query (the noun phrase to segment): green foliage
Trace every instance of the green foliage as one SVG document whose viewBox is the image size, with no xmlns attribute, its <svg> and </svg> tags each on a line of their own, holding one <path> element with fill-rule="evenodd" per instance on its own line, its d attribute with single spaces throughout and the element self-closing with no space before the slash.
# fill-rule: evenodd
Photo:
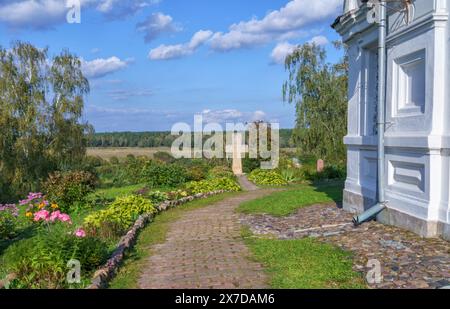
<svg viewBox="0 0 450 309">
<path fill-rule="evenodd" d="M 165 147 L 171 147 L 173 142 L 177 138 L 169 132 L 115 132 L 113 133 L 95 133 L 89 141 L 89 147 Z M 291 140 L 292 130 L 288 129 L 280 129 L 280 147 L 284 148 L 295 147 Z M 211 137 L 205 135 L 204 140 Z M 159 158 L 153 157 L 156 159 L 161 159 Z"/>
<path fill-rule="evenodd" d="M 249 158 L 248 155 L 246 157 L 242 159 L 243 172 L 248 174 L 255 170 L 260 168 L 261 166 L 261 160 L 252 158 Z"/>
<path fill-rule="evenodd" d="M 187 170 L 187 179 L 190 181 L 200 181 L 206 178 L 207 176 L 207 171 L 205 171 L 205 169 L 199 166 L 195 166 L 197 167 L 192 167 L 192 168 Z"/>
<path fill-rule="evenodd" d="M 48 288 L 53 289 L 70 287 L 66 281 L 66 275 L 69 270 L 67 264 L 70 260 L 75 259 L 80 261 L 81 265 L 82 277 L 86 280 L 90 279 L 90 273 L 104 263 L 107 258 L 108 253 L 106 244 L 98 239 L 89 237 L 83 238 L 77 238 L 64 227 L 59 226 L 50 232 L 41 232 L 35 237 L 17 242 L 8 248 L 2 258 L 4 268 L 10 273 L 15 273 L 17 277 L 12 283 L 11 288 Z"/>
<path fill-rule="evenodd" d="M 221 178 L 229 178 L 233 179 L 235 176 L 231 169 L 227 166 L 216 166 L 210 170 L 207 177 L 208 179 Z"/>
<path fill-rule="evenodd" d="M 89 193 L 93 192 L 96 186 L 97 180 L 93 174 L 83 171 L 75 171 L 71 172 L 57 172 L 50 174 L 47 180 L 43 184 L 47 199 L 58 204 L 63 212 L 70 212 L 75 205 L 75 204 L 84 202 Z"/>
<path fill-rule="evenodd" d="M 89 91 L 89 83 L 82 73 L 80 60 L 65 50 L 54 58 L 50 58 L 46 49 L 37 48 L 27 43 L 15 42 L 9 49 L 0 48 L 0 193 L 0 200 L 13 200 L 19 196 L 28 192 L 37 190 L 41 181 L 51 172 L 57 170 L 66 170 L 82 161 L 85 154 L 85 148 L 87 141 L 87 133 L 92 130 L 90 126 L 80 121 L 83 113 L 84 97 Z"/>
<path fill-rule="evenodd" d="M 165 201 L 169 200 L 169 197 L 167 193 L 159 191 L 152 191 L 147 194 L 147 198 L 149 198 L 154 204 L 158 204 Z"/>
<path fill-rule="evenodd" d="M 291 169 L 285 169 L 281 171 L 281 176 L 284 180 L 287 183 L 291 183 L 295 182 L 299 180 L 300 179 L 295 176 L 295 171 Z"/>
<path fill-rule="evenodd" d="M 149 161 L 145 166 L 142 175 L 143 179 L 142 180 L 146 183 L 152 188 L 164 186 L 175 187 L 186 182 L 188 175 L 187 170 L 183 167 L 176 164 L 166 164 L 153 161 Z"/>
<path fill-rule="evenodd" d="M 153 156 L 154 159 L 166 163 L 171 163 L 175 162 L 175 158 L 169 153 L 164 151 L 158 151 L 160 152 L 156 152 Z"/>
<path fill-rule="evenodd" d="M 104 164 L 96 169 L 97 172 L 103 183 L 112 183 L 115 187 L 120 187 L 138 184 L 142 182 L 142 176 L 144 168 L 149 161 L 146 157 L 139 157 L 129 156 L 121 163 L 115 156 L 110 160 L 110 164 Z"/>
<path fill-rule="evenodd" d="M 343 162 L 346 156 L 346 149 L 343 143 L 343 138 L 347 130 L 347 100 L 348 78 L 348 60 L 346 56 L 338 63 L 333 65 L 326 62 L 326 52 L 324 48 L 316 45 L 307 43 L 297 48 L 286 60 L 286 69 L 289 73 L 289 78 L 283 87 L 284 100 L 296 105 L 297 112 L 296 127 L 293 133 L 293 140 L 302 152 L 306 154 L 311 154 L 329 161 L 338 162 Z M 339 43 L 335 46 L 340 48 Z"/>
<path fill-rule="evenodd" d="M 240 186 L 236 182 L 236 181 L 230 178 L 217 178 L 213 179 L 210 179 L 197 182 L 191 182 L 186 185 L 186 189 L 193 194 L 205 193 L 222 190 L 232 192 L 239 191 L 241 190 Z"/>
<path fill-rule="evenodd" d="M 84 219 L 84 224 L 90 234 L 106 238 L 111 238 L 121 236 L 125 231 L 131 227 L 140 215 L 152 213 L 156 213 L 156 209 L 153 205 L 151 201 L 141 196 L 131 195 L 129 196 L 117 198 L 108 208 L 92 213 Z"/>
<path fill-rule="evenodd" d="M 110 158 L 109 161 L 111 164 L 116 165 L 120 163 L 119 159 L 115 156 L 114 156 Z"/>
<path fill-rule="evenodd" d="M 174 200 L 178 200 L 182 198 L 187 197 L 189 195 L 187 191 L 183 190 L 174 190 L 176 191 L 171 191 L 167 193 L 168 199 L 169 200 L 173 201 Z"/>
<path fill-rule="evenodd" d="M 269 170 L 257 169 L 250 173 L 250 174 L 248 178 L 249 180 L 258 185 L 274 185 L 276 186 L 281 185 L 285 185 L 288 183 L 283 178 L 281 174 L 274 170 Z"/>
<path fill-rule="evenodd" d="M 0 210 L 0 240 L 5 239 L 11 238 L 12 237 L 16 234 L 17 218 L 17 217 L 13 215 L 10 211 L 3 210 Z"/>
<path fill-rule="evenodd" d="M 319 173 L 315 170 L 311 172 L 308 170 L 305 171 L 305 178 L 312 181 L 332 180 L 339 179 L 345 179 L 346 177 L 346 168 L 345 166 L 335 165 L 329 165 L 325 167 L 323 171 Z"/>
</svg>

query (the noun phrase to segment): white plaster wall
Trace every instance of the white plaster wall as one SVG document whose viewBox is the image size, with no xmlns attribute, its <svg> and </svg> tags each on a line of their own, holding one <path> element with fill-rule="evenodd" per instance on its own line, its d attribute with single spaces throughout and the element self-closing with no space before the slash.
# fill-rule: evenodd
<svg viewBox="0 0 450 309">
<path fill-rule="evenodd" d="M 386 117 L 388 123 L 385 135 L 386 144 L 385 189 L 390 208 L 426 221 L 450 224 L 450 81 L 449 77 L 450 69 L 449 57 L 450 29 L 447 12 L 450 5 L 450 0 L 415 0 L 415 18 L 410 25 L 405 25 L 397 13 L 391 13 L 389 17 L 387 68 Z M 377 28 L 366 24 L 363 9 L 356 13 L 345 21 L 345 28 L 340 29 L 343 38 L 349 46 L 350 60 L 349 115 L 349 132 L 344 141 L 348 146 L 348 178 L 346 182 L 346 191 L 365 197 L 372 198 L 376 196 L 377 150 L 377 138 L 370 133 L 367 116 L 370 108 L 371 79 L 367 77 L 367 48 L 376 46 Z M 413 77 L 413 89 L 408 89 L 414 96 L 415 100 L 401 100 L 401 86 L 409 84 L 398 79 L 399 68 L 408 74 L 404 76 Z M 422 59 L 424 63 L 414 62 L 412 71 L 409 62 Z M 422 83 L 425 90 L 422 96 L 418 91 Z M 417 104 L 403 104 L 412 101 L 424 101 Z"/>
</svg>

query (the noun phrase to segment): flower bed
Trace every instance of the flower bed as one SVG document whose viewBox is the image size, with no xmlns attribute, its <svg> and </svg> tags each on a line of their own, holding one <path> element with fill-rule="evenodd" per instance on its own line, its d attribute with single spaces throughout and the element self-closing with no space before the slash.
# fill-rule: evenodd
<svg viewBox="0 0 450 309">
<path fill-rule="evenodd" d="M 140 216 L 126 235 L 122 237 L 118 244 L 116 249 L 108 260 L 105 265 L 100 268 L 94 275 L 91 284 L 87 289 L 99 289 L 104 288 L 107 284 L 115 275 L 119 267 L 125 256 L 126 251 L 131 248 L 134 244 L 138 235 L 139 231 L 145 227 L 147 223 L 152 221 L 156 213 L 149 213 Z M 176 200 L 166 201 L 156 207 L 158 212 L 161 212 L 184 204 L 192 201 L 196 199 L 205 198 L 215 195 L 224 193 L 227 191 L 222 190 L 206 193 L 201 193 Z"/>
</svg>

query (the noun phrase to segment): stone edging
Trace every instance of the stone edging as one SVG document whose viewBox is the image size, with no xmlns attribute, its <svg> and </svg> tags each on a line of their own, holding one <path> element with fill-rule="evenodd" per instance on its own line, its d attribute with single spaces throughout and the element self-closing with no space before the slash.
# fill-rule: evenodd
<svg viewBox="0 0 450 309">
<path fill-rule="evenodd" d="M 146 214 L 139 217 L 132 228 L 126 235 L 122 237 L 108 261 L 97 271 L 95 273 L 92 279 L 91 284 L 87 289 L 103 289 L 111 279 L 116 275 L 117 271 L 125 256 L 126 251 L 131 248 L 132 248 L 136 240 L 140 230 L 146 227 L 147 223 L 152 221 L 157 214 Z M 195 200 L 209 197 L 227 192 L 223 190 L 198 194 L 173 201 L 166 201 L 156 206 L 158 213 L 168 210 Z"/>
</svg>

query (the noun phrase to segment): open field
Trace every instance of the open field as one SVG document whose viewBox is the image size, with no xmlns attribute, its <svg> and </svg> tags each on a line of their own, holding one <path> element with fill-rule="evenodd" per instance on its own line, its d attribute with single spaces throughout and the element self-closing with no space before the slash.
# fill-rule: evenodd
<svg viewBox="0 0 450 309">
<path fill-rule="evenodd" d="M 163 147 L 143 148 L 133 147 L 125 148 L 113 147 L 109 148 L 87 148 L 87 155 L 90 156 L 100 157 L 103 159 L 110 159 L 111 157 L 124 158 L 128 155 L 131 154 L 135 156 L 146 156 L 152 158 L 156 152 L 170 152 L 170 147 Z"/>
<path fill-rule="evenodd" d="M 146 156 L 149 158 L 153 158 L 153 154 L 157 152 L 171 152 L 170 147 L 87 147 L 87 155 L 90 156 L 99 157 L 107 160 L 111 158 L 111 157 L 124 158 L 128 155 L 131 154 L 137 157 L 140 156 Z M 294 148 L 281 148 L 280 150 L 286 153 L 294 154 L 297 150 Z"/>
</svg>

